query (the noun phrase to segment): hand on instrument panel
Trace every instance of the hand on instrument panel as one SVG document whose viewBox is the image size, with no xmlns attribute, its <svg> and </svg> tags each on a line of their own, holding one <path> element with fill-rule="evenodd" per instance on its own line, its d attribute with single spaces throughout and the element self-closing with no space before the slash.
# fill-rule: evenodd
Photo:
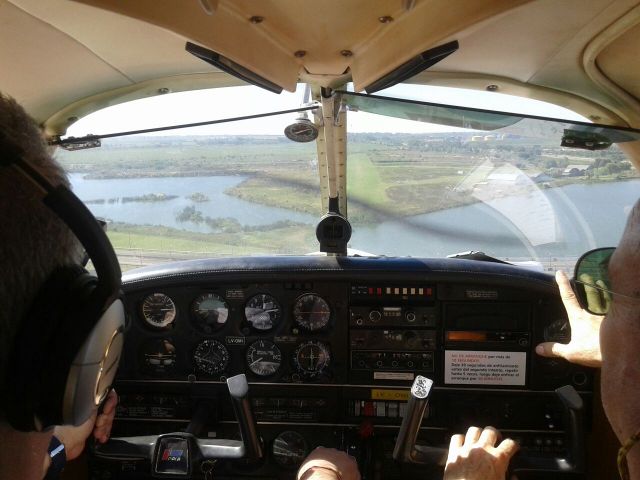
<svg viewBox="0 0 640 480">
<path fill-rule="evenodd" d="M 330 448 L 317 447 L 306 458 L 299 469 L 297 475 L 297 480 L 360 480 L 360 475 L 355 458 L 342 451 Z"/>
<path fill-rule="evenodd" d="M 602 362 L 599 332 L 603 317 L 591 314 L 581 308 L 567 277 L 563 271 L 557 271 L 556 277 L 562 300 L 567 312 L 571 329 L 571 341 L 567 344 L 552 342 L 541 343 L 536 348 L 536 354 L 547 357 L 560 357 L 574 363 L 592 367 L 600 367 Z"/>
<path fill-rule="evenodd" d="M 492 427 L 487 427 L 483 430 L 477 427 L 470 427 L 465 437 L 461 434 L 453 435 L 451 439 L 447 461 L 444 474 L 444 480 L 504 480 L 510 459 L 518 450 L 518 446 L 512 439 L 505 439 L 496 447 L 494 446 L 499 439 L 500 435 L 498 431 Z"/>
</svg>

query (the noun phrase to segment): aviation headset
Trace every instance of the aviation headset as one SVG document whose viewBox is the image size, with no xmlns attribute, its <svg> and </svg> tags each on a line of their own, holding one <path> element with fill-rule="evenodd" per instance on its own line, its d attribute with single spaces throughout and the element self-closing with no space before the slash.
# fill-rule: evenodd
<svg viewBox="0 0 640 480">
<path fill-rule="evenodd" d="M 0 166 L 14 168 L 32 182 L 43 195 L 42 202 L 67 225 L 84 247 L 96 270 L 97 277 L 91 275 L 79 264 L 56 269 L 40 288 L 33 303 L 18 328 L 8 364 L 2 396 L 2 405 L 5 418 L 15 429 L 23 431 L 39 431 L 55 425 L 71 424 L 80 425 L 88 419 L 108 394 L 117 369 L 122 350 L 125 314 L 120 295 L 121 272 L 116 255 L 105 233 L 87 207 L 64 184 L 54 185 L 34 166 L 27 163 L 20 148 L 7 141 L 0 131 Z"/>
</svg>

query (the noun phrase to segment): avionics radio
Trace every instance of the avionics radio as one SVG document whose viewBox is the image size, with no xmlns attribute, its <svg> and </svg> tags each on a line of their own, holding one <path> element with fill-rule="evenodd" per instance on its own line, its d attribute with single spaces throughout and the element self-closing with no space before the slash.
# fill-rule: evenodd
<svg viewBox="0 0 640 480">
<path fill-rule="evenodd" d="M 352 382 L 369 384 L 373 381 L 413 381 L 415 374 L 434 375 L 436 362 L 436 351 L 438 344 L 438 311 L 435 299 L 435 285 L 359 285 L 351 287 L 351 298 L 349 332 L 350 352 L 350 378 Z"/>
<path fill-rule="evenodd" d="M 531 342 L 530 319 L 530 310 L 526 304 L 518 303 L 501 303 L 481 304 L 475 303 L 448 304 L 444 305 L 444 385 L 479 385 L 525 386 L 527 374 L 527 355 Z"/>
</svg>

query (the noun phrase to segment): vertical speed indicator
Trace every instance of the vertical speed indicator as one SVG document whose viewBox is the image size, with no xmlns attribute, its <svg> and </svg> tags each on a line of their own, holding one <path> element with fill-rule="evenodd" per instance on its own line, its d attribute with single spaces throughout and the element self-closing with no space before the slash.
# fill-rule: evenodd
<svg viewBox="0 0 640 480">
<path fill-rule="evenodd" d="M 247 351 L 246 358 L 248 368 L 255 374 L 262 377 L 269 376 L 275 374 L 281 365 L 282 357 L 281 351 L 273 342 L 266 340 L 258 340 L 250 345 Z"/>
</svg>

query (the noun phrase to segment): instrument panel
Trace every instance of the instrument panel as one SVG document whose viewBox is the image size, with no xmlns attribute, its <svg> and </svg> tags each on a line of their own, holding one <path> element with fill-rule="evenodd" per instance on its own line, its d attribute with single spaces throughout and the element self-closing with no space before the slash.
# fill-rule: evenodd
<svg viewBox="0 0 640 480">
<path fill-rule="evenodd" d="M 435 381 L 428 417 L 424 420 L 419 438 L 433 445 L 447 445 L 450 434 L 474 425 L 491 424 L 520 441 L 524 450 L 554 455 L 566 448 L 566 423 L 553 389 L 570 384 L 590 403 L 593 385 L 592 371 L 560 360 L 538 357 L 533 350 L 540 341 L 569 341 L 570 329 L 552 277 L 506 265 L 484 264 L 462 260 L 287 258 L 245 259 L 240 267 L 231 260 L 213 260 L 194 264 L 174 264 L 171 271 L 140 270 L 125 278 L 124 287 L 129 323 L 116 387 L 121 396 L 115 432 L 126 436 L 198 429 L 197 435 L 234 439 L 238 435 L 224 380 L 242 372 L 249 379 L 251 404 L 268 457 L 259 465 L 241 467 L 231 462 L 218 462 L 216 477 L 292 478 L 301 459 L 317 445 L 334 446 L 355 455 L 370 478 L 401 478 L 405 470 L 390 459 L 393 441 L 406 410 L 407 391 L 416 375 L 424 375 Z M 118 466 L 95 463 L 95 472 L 108 470 L 118 478 L 146 478 L 147 467 L 123 464 Z M 419 475 L 436 478 L 442 473 L 436 469 Z M 210 413 L 202 417 L 203 404 Z"/>
<path fill-rule="evenodd" d="M 343 366 L 345 350 L 338 339 L 347 331 L 347 323 L 337 321 L 347 312 L 343 286 L 318 284 L 316 289 L 311 282 L 291 284 L 285 282 L 269 284 L 240 284 L 171 286 L 142 292 L 127 298 L 131 319 L 125 360 L 121 370 L 121 377 L 144 380 L 221 381 L 230 376 L 246 372 L 251 381 L 290 382 L 331 382 L 347 380 Z M 339 347 L 334 355 L 334 344 Z"/>
</svg>

